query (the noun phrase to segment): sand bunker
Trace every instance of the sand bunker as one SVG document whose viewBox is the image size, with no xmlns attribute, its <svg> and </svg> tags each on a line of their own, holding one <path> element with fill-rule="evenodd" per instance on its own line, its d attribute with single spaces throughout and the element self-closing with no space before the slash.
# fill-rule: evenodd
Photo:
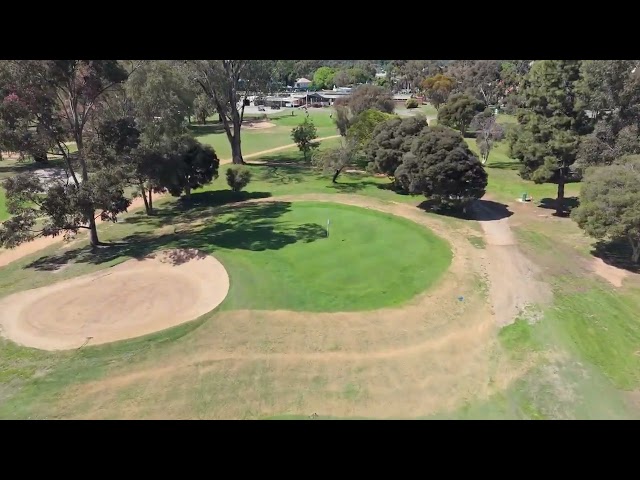
<svg viewBox="0 0 640 480">
<path fill-rule="evenodd" d="M 273 123 L 265 121 L 261 121 L 257 122 L 243 122 L 242 127 L 243 130 L 253 130 L 266 129 L 275 127 L 277 126 Z"/>
<path fill-rule="evenodd" d="M 19 344 L 46 350 L 57 350 L 78 348 L 85 344 L 93 345 L 142 336 L 190 321 L 212 310 L 223 301 L 229 291 L 229 278 L 222 264 L 214 258 L 196 250 L 167 250 L 141 260 L 131 260 L 111 268 L 44 287 L 22 292 L 0 299 L 0 330 L 3 335 Z"/>
</svg>

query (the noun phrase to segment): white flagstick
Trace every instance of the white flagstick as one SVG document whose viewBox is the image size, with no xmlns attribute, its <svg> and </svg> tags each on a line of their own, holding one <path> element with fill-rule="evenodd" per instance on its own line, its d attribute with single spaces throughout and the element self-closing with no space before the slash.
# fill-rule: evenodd
<svg viewBox="0 0 640 480">
<path fill-rule="evenodd" d="M 327 238 L 329 235 L 330 219 L 329 220 L 328 218 L 327 223 Z"/>
</svg>

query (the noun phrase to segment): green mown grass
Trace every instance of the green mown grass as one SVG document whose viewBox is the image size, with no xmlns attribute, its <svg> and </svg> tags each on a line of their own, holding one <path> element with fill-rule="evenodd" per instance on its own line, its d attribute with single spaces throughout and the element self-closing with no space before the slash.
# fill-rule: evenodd
<svg viewBox="0 0 640 480">
<path fill-rule="evenodd" d="M 294 110 L 294 116 L 284 113 L 280 116 L 270 117 L 267 121 L 276 125 L 275 127 L 259 130 L 243 129 L 241 134 L 242 152 L 246 155 L 294 143 L 291 137 L 291 130 L 304 121 L 306 115 L 303 110 Z M 212 146 L 220 159 L 227 159 L 231 157 L 231 149 L 225 132 L 219 122 L 212 122 L 205 125 L 192 125 L 191 130 L 195 137 L 201 142 Z M 330 136 L 338 134 L 335 125 L 330 117 L 331 111 L 324 109 L 309 109 L 310 117 L 316 126 L 318 138 Z"/>
<path fill-rule="evenodd" d="M 6 200 L 5 191 L 1 186 L 0 189 L 0 221 L 3 221 L 9 218 L 9 214 L 6 209 Z"/>
<path fill-rule="evenodd" d="M 227 266 L 233 285 L 252 285 L 257 278 L 269 278 L 270 282 L 260 282 L 253 291 L 230 291 L 229 303 L 237 308 L 302 310 L 307 311 L 343 311 L 366 310 L 401 304 L 428 288 L 444 273 L 451 261 L 451 254 L 446 243 L 422 227 L 401 218 L 369 210 L 335 204 L 296 202 L 292 204 L 282 204 L 283 213 L 274 221 L 269 219 L 271 207 L 258 207 L 261 217 L 245 222 L 243 209 L 217 217 L 216 223 L 224 225 L 220 233 L 213 237 L 221 248 L 214 246 L 210 249 Z M 228 226 L 242 222 L 243 228 L 236 231 L 228 231 Z M 402 254 L 395 249 L 394 245 L 412 245 Z M 330 220 L 329 237 L 325 236 L 327 220 Z M 277 239 L 282 234 L 281 245 Z"/>
<path fill-rule="evenodd" d="M 543 199 L 556 199 L 557 185 L 548 183 L 538 184 L 521 178 L 518 173 L 520 163 L 516 160 L 510 158 L 508 154 L 508 144 L 503 141 L 497 143 L 491 151 L 486 166 L 488 174 L 488 183 L 487 192 L 504 202 L 512 202 L 521 197 L 524 192 L 533 198 L 536 204 Z M 579 195 L 580 187 L 579 183 L 566 184 L 565 197 L 575 197 Z M 464 139 L 475 154 L 479 154 L 475 139 Z"/>
</svg>

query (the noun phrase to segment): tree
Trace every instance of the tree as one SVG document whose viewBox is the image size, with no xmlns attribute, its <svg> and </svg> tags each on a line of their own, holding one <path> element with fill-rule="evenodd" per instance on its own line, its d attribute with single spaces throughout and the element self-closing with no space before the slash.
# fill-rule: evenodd
<svg viewBox="0 0 640 480">
<path fill-rule="evenodd" d="M 424 91 L 427 98 L 432 105 L 438 110 L 443 103 L 445 103 L 450 93 L 453 89 L 455 85 L 454 79 L 445 75 L 439 73 L 433 76 L 425 78 L 421 83 L 421 87 Z"/>
<path fill-rule="evenodd" d="M 421 193 L 434 202 L 436 208 L 445 207 L 462 207 L 464 211 L 470 201 L 481 198 L 485 192 L 487 184 L 487 175 L 481 163 L 472 153 L 461 135 L 450 129 L 440 126 L 424 128 L 414 139 L 410 153 L 406 154 L 395 173 L 395 179 L 398 186 L 408 193 Z"/>
<path fill-rule="evenodd" d="M 581 68 L 581 78 L 578 88 L 596 124 L 592 133 L 581 139 L 575 164 L 576 171 L 583 172 L 588 166 L 610 165 L 614 160 L 623 156 L 640 153 L 640 140 L 638 127 L 640 123 L 640 76 L 637 71 L 638 61 L 620 60 L 583 61 Z"/>
<path fill-rule="evenodd" d="M 177 69 L 167 61 L 148 61 L 130 75 L 125 85 L 124 94 L 131 103 L 133 113 L 136 119 L 137 125 L 142 134 L 144 142 L 151 146 L 160 143 L 163 137 L 173 137 L 178 136 L 185 132 L 187 115 L 192 112 L 196 94 L 189 87 L 187 78 Z"/>
<path fill-rule="evenodd" d="M 466 133 L 468 127 L 475 116 L 484 109 L 483 103 L 471 96 L 466 94 L 454 94 L 449 97 L 446 103 L 442 106 L 438 112 L 438 124 L 448 126 L 459 130 L 463 137 Z"/>
<path fill-rule="evenodd" d="M 405 103 L 405 105 L 407 109 L 411 109 L 418 108 L 419 104 L 417 100 L 414 98 L 409 98 Z"/>
<path fill-rule="evenodd" d="M 580 198 L 580 205 L 572 211 L 571 216 L 581 228 L 589 235 L 597 239 L 609 241 L 623 240 L 629 243 L 632 251 L 631 260 L 636 264 L 640 259 L 640 156 L 628 156 L 620 159 L 610 166 L 604 167 L 593 167 L 587 170 L 582 184 Z"/>
<path fill-rule="evenodd" d="M 377 125 L 373 132 L 372 137 L 365 150 L 365 154 L 368 161 L 368 169 L 376 173 L 381 173 L 393 178 L 397 168 L 401 164 L 404 154 L 409 152 L 414 139 L 419 133 L 427 127 L 427 119 L 423 116 L 416 116 L 412 117 L 404 118 L 395 117 Z"/>
<path fill-rule="evenodd" d="M 199 85 L 204 93 L 211 99 L 219 115 L 232 150 L 232 163 L 237 164 L 244 164 L 241 146 L 241 127 L 243 119 L 246 98 L 254 92 L 266 89 L 272 78 L 275 62 L 268 60 L 200 60 L 188 62 L 185 66 L 188 76 Z"/>
<path fill-rule="evenodd" d="M 376 71 L 375 67 L 370 64 L 365 68 L 357 66 L 347 70 L 349 74 L 353 79 L 352 83 L 359 84 L 363 84 L 369 82 L 375 78 Z"/>
<path fill-rule="evenodd" d="M 447 65 L 445 72 L 446 75 L 454 78 L 455 82 L 454 87 L 454 93 L 465 93 L 473 97 L 482 102 L 486 106 L 497 104 L 502 94 L 502 88 L 500 84 L 501 62 L 494 60 L 456 60 Z"/>
<path fill-rule="evenodd" d="M 344 136 L 345 136 L 354 141 L 355 147 L 361 150 L 364 150 L 373 137 L 373 132 L 378 125 L 394 117 L 394 115 L 373 109 L 369 109 L 362 112 L 354 117 Z"/>
<path fill-rule="evenodd" d="M 441 71 L 441 62 L 432 60 L 397 60 L 392 62 L 391 73 L 394 83 L 395 90 L 406 89 L 414 91 L 419 87 L 424 78 L 434 75 Z"/>
<path fill-rule="evenodd" d="M 314 86 L 318 89 L 330 89 L 333 85 L 333 78 L 336 70 L 326 66 L 322 66 L 316 70 L 313 76 L 313 82 Z"/>
<path fill-rule="evenodd" d="M 526 75 L 532 65 L 532 61 L 528 60 L 511 60 L 500 63 L 500 81 L 498 82 L 499 90 L 499 102 L 506 112 L 513 115 L 517 109 L 522 107 L 523 101 L 521 90 Z"/>
<path fill-rule="evenodd" d="M 332 172 L 332 183 L 337 183 L 337 179 L 344 168 L 351 166 L 356 166 L 361 158 L 361 154 L 354 141 L 350 139 L 342 140 L 342 144 L 338 147 L 319 152 L 313 158 L 313 164 L 324 172 Z"/>
<path fill-rule="evenodd" d="M 210 97 L 203 93 L 199 93 L 196 97 L 194 101 L 194 115 L 197 121 L 201 124 L 206 125 L 206 119 L 216 110 Z"/>
<path fill-rule="evenodd" d="M 510 131 L 510 140 L 511 156 L 522 161 L 521 176 L 539 183 L 553 181 L 558 183 L 556 213 L 561 215 L 564 210 L 564 188 L 570 174 L 570 169 L 575 161 L 578 148 L 579 136 L 589 132 L 589 123 L 584 111 L 582 102 L 578 93 L 578 83 L 580 79 L 580 61 L 568 60 L 547 60 L 535 62 L 527 77 L 523 91 L 525 107 L 518 112 L 518 127 Z"/>
<path fill-rule="evenodd" d="M 251 179 L 251 172 L 245 167 L 229 167 L 226 172 L 226 176 L 227 184 L 231 187 L 232 191 L 237 193 L 241 191 L 247 185 L 248 185 Z"/>
<path fill-rule="evenodd" d="M 115 221 L 117 214 L 126 210 L 129 204 L 121 187 L 122 178 L 112 166 L 97 164 L 96 172 L 90 175 L 89 166 L 92 149 L 99 151 L 100 138 L 90 132 L 104 106 L 104 99 L 113 87 L 124 82 L 128 74 L 116 60 L 28 60 L 7 62 L 3 66 L 3 105 L 1 111 L 0 137 L 5 149 L 8 143 L 12 150 L 37 156 L 42 154 L 43 149 L 61 156 L 65 163 L 68 180 L 66 185 L 56 185 L 49 188 L 29 173 L 7 182 L 7 199 L 10 211 L 15 216 L 3 225 L 1 236 L 3 246 L 13 246 L 39 235 L 51 236 L 88 229 L 92 248 L 99 244 L 96 226 L 96 218 Z M 70 140 L 75 142 L 78 151 L 72 154 L 67 144 Z M 35 231 L 36 222 L 42 219 L 45 223 L 44 228 Z"/>
<path fill-rule="evenodd" d="M 306 117 L 303 122 L 292 130 L 291 137 L 298 146 L 299 150 L 303 153 L 305 160 L 308 160 L 308 156 L 310 152 L 318 147 L 319 143 L 312 141 L 317 138 L 317 130 L 312 120 Z"/>
<path fill-rule="evenodd" d="M 337 87 L 342 87 L 353 84 L 355 81 L 355 77 L 352 75 L 350 70 L 339 70 L 334 73 L 332 81 Z"/>
<path fill-rule="evenodd" d="M 348 129 L 352 122 L 354 117 L 367 110 L 372 109 L 387 113 L 393 113 L 395 106 L 393 99 L 390 92 L 381 87 L 373 85 L 362 85 L 354 89 L 349 97 L 336 100 L 336 117 L 335 122 L 341 135 L 345 136 Z"/>
<path fill-rule="evenodd" d="M 186 135 L 174 141 L 168 150 L 173 153 L 164 156 L 159 167 L 158 183 L 169 191 L 172 196 L 179 196 L 184 193 L 186 198 L 190 199 L 191 191 L 202 187 L 218 177 L 219 160 L 212 147 L 202 144 Z"/>
<path fill-rule="evenodd" d="M 504 128 L 496 121 L 496 117 L 491 113 L 484 112 L 476 115 L 470 125 L 476 132 L 476 143 L 478 147 L 483 165 L 487 163 L 491 149 L 493 148 L 494 143 L 504 139 Z"/>
</svg>

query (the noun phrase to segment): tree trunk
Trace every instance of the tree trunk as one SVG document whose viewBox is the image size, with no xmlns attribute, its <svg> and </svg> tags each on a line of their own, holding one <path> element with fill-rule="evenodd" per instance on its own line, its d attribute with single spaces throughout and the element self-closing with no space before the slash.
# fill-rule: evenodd
<svg viewBox="0 0 640 480">
<path fill-rule="evenodd" d="M 232 161 L 233 164 L 238 164 L 242 165 L 245 163 L 242 154 L 241 150 L 240 127 L 235 125 L 234 124 L 234 129 L 233 134 L 231 137 Z"/>
<path fill-rule="evenodd" d="M 191 121 L 191 117 L 189 114 L 188 118 L 188 122 L 190 126 L 192 122 Z"/>
<path fill-rule="evenodd" d="M 95 219 L 95 209 L 92 204 L 85 213 L 89 220 L 90 242 L 93 251 L 99 244 L 99 241 Z M 88 182 L 88 172 L 86 162 L 84 156 L 83 139 L 81 133 L 76 135 L 76 143 L 78 150 L 78 157 L 82 171 L 82 178 L 83 182 Z M 69 160 L 66 165 L 70 165 Z"/>
<path fill-rule="evenodd" d="M 558 181 L 557 197 L 556 202 L 556 215 L 563 215 L 564 211 L 564 206 L 565 184 L 565 179 L 563 174 L 561 174 Z"/>
<path fill-rule="evenodd" d="M 337 183 L 337 179 L 339 175 L 344 167 L 340 167 L 338 170 L 337 168 L 334 174 L 332 179 L 332 183 Z"/>
<path fill-rule="evenodd" d="M 629 242 L 632 248 L 632 262 L 634 263 L 638 263 L 640 259 L 640 239 L 629 236 Z"/>
<path fill-rule="evenodd" d="M 151 188 L 148 189 L 149 199 L 149 210 L 150 214 L 153 214 L 153 202 L 152 197 L 153 189 Z"/>
<path fill-rule="evenodd" d="M 142 180 L 139 180 L 139 185 L 145 207 L 145 210 L 148 216 L 151 213 L 149 205 L 146 194 L 145 188 L 143 183 Z"/>
<path fill-rule="evenodd" d="M 185 189 L 185 196 L 188 201 L 191 197 L 191 190 L 190 186 L 186 186 Z"/>
<path fill-rule="evenodd" d="M 96 224 L 95 220 L 93 216 L 91 216 L 89 220 L 89 225 L 90 243 L 92 250 L 96 248 L 99 244 L 99 239 L 98 237 Z"/>
</svg>

